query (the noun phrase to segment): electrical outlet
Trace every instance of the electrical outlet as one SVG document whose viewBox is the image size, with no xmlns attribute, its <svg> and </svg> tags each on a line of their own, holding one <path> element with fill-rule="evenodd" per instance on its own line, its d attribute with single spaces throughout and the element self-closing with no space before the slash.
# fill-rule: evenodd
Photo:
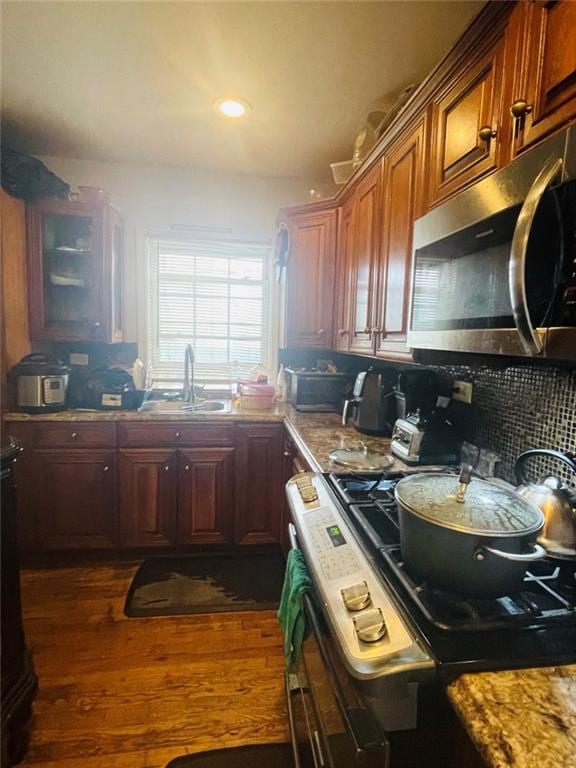
<svg viewBox="0 0 576 768">
<path fill-rule="evenodd" d="M 472 402 L 473 386 L 472 382 L 455 380 L 453 384 L 453 390 L 452 399 L 455 400 L 470 404 Z"/>
</svg>

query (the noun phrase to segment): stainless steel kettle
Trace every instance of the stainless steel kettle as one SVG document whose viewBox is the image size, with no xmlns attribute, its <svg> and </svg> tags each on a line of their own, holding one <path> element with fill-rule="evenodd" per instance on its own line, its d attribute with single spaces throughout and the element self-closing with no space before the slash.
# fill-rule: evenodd
<svg viewBox="0 0 576 768">
<path fill-rule="evenodd" d="M 521 454 L 516 460 L 515 473 L 519 486 L 515 489 L 518 493 L 534 502 L 544 512 L 545 522 L 537 541 L 545 548 L 549 556 L 563 560 L 576 560 L 576 491 L 564 483 L 560 477 L 548 476 L 534 484 L 529 483 L 525 475 L 525 464 L 531 457 L 546 456 L 562 461 L 576 474 L 576 460 L 572 454 L 548 449 L 532 449 Z"/>
</svg>

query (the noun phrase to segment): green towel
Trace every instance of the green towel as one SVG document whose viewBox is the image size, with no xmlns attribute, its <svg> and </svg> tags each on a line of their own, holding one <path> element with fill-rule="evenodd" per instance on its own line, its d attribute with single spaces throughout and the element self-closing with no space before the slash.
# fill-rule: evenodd
<svg viewBox="0 0 576 768">
<path fill-rule="evenodd" d="M 284 635 L 284 651 L 287 667 L 292 670 L 295 666 L 300 656 L 302 644 L 308 633 L 302 599 L 304 594 L 313 588 L 302 553 L 297 549 L 292 549 L 288 555 L 284 583 L 280 605 L 278 612 L 278 619 Z"/>
</svg>

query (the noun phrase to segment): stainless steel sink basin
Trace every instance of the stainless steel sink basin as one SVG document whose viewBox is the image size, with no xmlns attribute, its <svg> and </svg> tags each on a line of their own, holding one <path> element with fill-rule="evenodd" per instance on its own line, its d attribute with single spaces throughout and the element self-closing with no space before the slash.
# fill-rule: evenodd
<svg viewBox="0 0 576 768">
<path fill-rule="evenodd" d="M 182 414 L 182 415 L 194 413 L 230 411 L 230 408 L 227 402 L 212 400 L 201 401 L 194 403 L 179 401 L 151 400 L 143 403 L 138 412 L 157 413 L 162 413 L 168 415 Z"/>
</svg>

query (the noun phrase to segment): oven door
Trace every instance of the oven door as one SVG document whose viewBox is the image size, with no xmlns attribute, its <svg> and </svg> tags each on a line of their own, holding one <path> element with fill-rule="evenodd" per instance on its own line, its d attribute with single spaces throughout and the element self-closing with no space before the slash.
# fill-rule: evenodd
<svg viewBox="0 0 576 768">
<path fill-rule="evenodd" d="M 290 728 L 296 768 L 352 768 L 357 765 L 366 768 L 385 768 L 389 767 L 390 751 L 388 739 L 361 699 L 335 648 L 327 625 L 313 595 L 305 595 L 304 604 L 310 635 L 304 642 L 297 673 L 286 673 L 286 683 Z M 297 546 L 295 528 L 290 524 L 290 537 L 293 548 Z"/>
</svg>

